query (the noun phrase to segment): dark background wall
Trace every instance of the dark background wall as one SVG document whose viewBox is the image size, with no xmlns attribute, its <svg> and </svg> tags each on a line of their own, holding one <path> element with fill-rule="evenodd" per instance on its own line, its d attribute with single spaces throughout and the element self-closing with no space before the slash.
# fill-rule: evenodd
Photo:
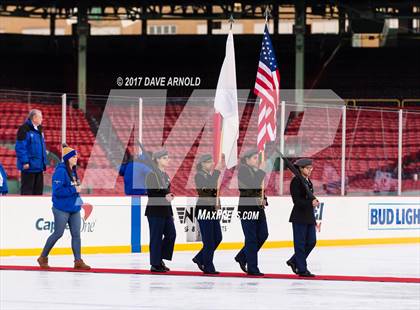
<svg viewBox="0 0 420 310">
<path fill-rule="evenodd" d="M 226 35 L 205 36 L 189 35 L 175 36 L 93 36 L 88 39 L 87 72 L 87 93 L 108 95 L 110 89 L 115 88 L 117 76 L 167 76 L 198 76 L 201 80 L 200 88 L 215 88 L 225 52 Z M 392 47 L 376 49 L 358 49 L 350 47 L 350 38 L 333 35 L 311 35 L 306 38 L 305 61 L 306 87 L 312 86 L 324 63 L 340 43 L 340 48 L 317 80 L 316 88 L 331 88 L 343 97 L 420 97 L 420 45 L 418 40 Z M 0 89 L 15 89 L 62 92 L 77 92 L 77 40 L 71 36 L 58 36 L 54 37 L 5 34 L 0 34 Z M 254 84 L 262 37 L 258 35 L 238 35 L 234 37 L 235 45 L 238 88 L 252 88 Z M 280 35 L 272 37 L 280 69 L 282 88 L 294 88 L 294 35 Z M 190 89 L 180 87 L 169 90 L 175 95 L 182 95 Z"/>
</svg>

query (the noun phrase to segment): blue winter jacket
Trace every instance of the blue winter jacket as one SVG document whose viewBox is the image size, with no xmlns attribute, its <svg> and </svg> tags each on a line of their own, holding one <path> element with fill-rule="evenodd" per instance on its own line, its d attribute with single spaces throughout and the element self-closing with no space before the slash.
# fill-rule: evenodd
<svg viewBox="0 0 420 310">
<path fill-rule="evenodd" d="M 34 173 L 38 173 L 46 170 L 47 163 L 47 159 L 46 146 L 43 132 L 42 131 L 42 126 L 38 126 L 38 130 L 35 129 L 31 121 L 28 119 L 23 125 L 19 127 L 17 135 L 17 139 L 15 147 L 16 154 L 17 160 L 17 166 L 18 170 L 28 172 Z M 24 164 L 29 164 L 29 169 L 23 169 Z"/>
<path fill-rule="evenodd" d="M 1 183 L 0 184 L 0 194 L 4 194 L 8 193 L 7 176 L 7 175 L 2 165 L 0 163 L 0 173 L 2 177 L 3 182 Z"/>
<path fill-rule="evenodd" d="M 78 194 L 75 187 L 72 183 L 72 181 L 67 171 L 65 163 L 61 162 L 57 166 L 53 175 L 52 180 L 52 197 L 53 207 L 62 211 L 71 213 L 80 211 L 83 202 L 80 197 L 79 192 Z"/>
<path fill-rule="evenodd" d="M 120 169 L 119 174 L 124 177 L 124 189 L 126 195 L 146 195 L 147 193 L 145 183 L 146 175 L 152 171 L 151 167 L 147 163 L 147 157 L 142 154 L 139 156 L 138 160 L 131 161 L 122 165 L 121 165 Z"/>
</svg>

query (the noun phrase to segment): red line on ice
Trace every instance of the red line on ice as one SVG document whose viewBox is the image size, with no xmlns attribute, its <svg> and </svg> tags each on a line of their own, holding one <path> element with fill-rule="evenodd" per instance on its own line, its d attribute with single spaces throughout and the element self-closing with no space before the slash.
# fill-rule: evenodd
<svg viewBox="0 0 420 310">
<path fill-rule="evenodd" d="M 345 281 L 372 282 L 406 283 L 420 283 L 420 278 L 396 277 L 361 276 L 326 275 L 321 275 L 311 278 L 305 278 L 294 275 L 282 274 L 266 274 L 261 277 L 248 275 L 243 273 L 229 272 L 222 272 L 217 275 L 206 275 L 201 272 L 187 271 L 171 271 L 164 273 L 154 273 L 148 270 L 135 269 L 93 268 L 89 270 L 76 270 L 72 268 L 64 267 L 52 267 L 48 269 L 43 269 L 36 266 L 22 266 L 0 265 L 0 270 L 31 271 L 62 272 L 102 273 L 105 274 L 128 274 L 151 275 L 187 276 L 200 276 L 217 277 L 240 278 L 252 278 L 275 279 L 304 280 Z"/>
</svg>

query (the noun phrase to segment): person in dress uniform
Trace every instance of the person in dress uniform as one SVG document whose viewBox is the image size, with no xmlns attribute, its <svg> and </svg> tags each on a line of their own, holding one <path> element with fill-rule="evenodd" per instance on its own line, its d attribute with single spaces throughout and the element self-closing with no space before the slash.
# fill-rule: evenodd
<svg viewBox="0 0 420 310">
<path fill-rule="evenodd" d="M 193 259 L 193 261 L 198 267 L 202 271 L 206 274 L 218 274 L 213 263 L 214 252 L 222 240 L 222 233 L 220 223 L 221 212 L 218 203 L 217 191 L 218 181 L 220 174 L 220 170 L 222 167 L 222 161 L 219 161 L 218 165 L 214 168 L 214 162 L 210 154 L 205 154 L 200 157 L 197 166 L 197 171 L 194 178 L 198 197 L 195 210 L 195 216 L 199 225 L 203 243 L 203 247 Z"/>
<path fill-rule="evenodd" d="M 268 231 L 266 217 L 264 209 L 266 202 L 265 196 L 262 195 L 262 184 L 266 174 L 263 170 L 259 168 L 258 149 L 252 149 L 245 152 L 241 160 L 238 172 L 238 184 L 240 193 L 238 209 L 238 217 L 240 218 L 242 228 L 245 238 L 245 244 L 241 251 L 236 255 L 235 260 L 239 264 L 241 269 L 249 275 L 263 276 L 258 267 L 258 252 L 268 237 Z"/>
<path fill-rule="evenodd" d="M 154 166 L 152 170 L 146 177 L 146 184 L 148 200 L 145 212 L 149 223 L 150 243 L 149 241 L 151 272 L 165 272 L 170 271 L 162 259 L 168 260 L 172 259 L 176 235 L 171 202 L 175 198 L 170 188 L 170 179 L 168 175 L 165 171 L 169 164 L 169 158 L 167 150 L 161 150 L 153 154 Z"/>
<path fill-rule="evenodd" d="M 287 261 L 287 265 L 291 267 L 292 271 L 302 277 L 315 277 L 307 268 L 307 258 L 315 246 L 316 244 L 316 222 L 314 212 L 314 208 L 319 207 L 319 202 L 313 195 L 309 198 L 308 190 L 313 193 L 313 184 L 309 178 L 313 169 L 312 161 L 311 159 L 303 158 L 293 163 L 297 167 L 303 178 L 298 178 L 296 175 L 292 180 L 290 186 L 290 191 L 294 205 L 291 214 L 289 221 L 292 223 L 293 230 L 294 250 L 294 255 Z"/>
</svg>

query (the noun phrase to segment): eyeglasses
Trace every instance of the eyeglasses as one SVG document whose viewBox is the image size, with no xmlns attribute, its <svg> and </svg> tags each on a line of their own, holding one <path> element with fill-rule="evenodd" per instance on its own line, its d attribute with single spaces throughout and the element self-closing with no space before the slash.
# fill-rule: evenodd
<svg viewBox="0 0 420 310">
<path fill-rule="evenodd" d="M 310 171 L 312 171 L 314 168 L 311 166 L 307 166 L 303 168 L 306 169 Z"/>
</svg>

